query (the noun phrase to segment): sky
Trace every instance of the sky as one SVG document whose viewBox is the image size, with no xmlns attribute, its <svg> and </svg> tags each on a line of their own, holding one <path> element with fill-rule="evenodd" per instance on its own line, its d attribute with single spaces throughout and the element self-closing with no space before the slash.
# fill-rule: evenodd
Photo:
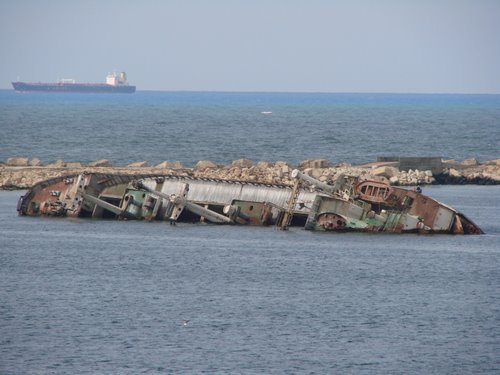
<svg viewBox="0 0 500 375">
<path fill-rule="evenodd" d="M 64 78 L 72 78 L 79 82 L 103 82 L 109 71 L 126 71 L 130 82 L 139 90 L 194 91 L 319 92 L 460 93 L 500 93 L 500 0 L 136 0 L 0 0 L 0 89 L 11 89 L 10 81 L 51 82 Z"/>
</svg>

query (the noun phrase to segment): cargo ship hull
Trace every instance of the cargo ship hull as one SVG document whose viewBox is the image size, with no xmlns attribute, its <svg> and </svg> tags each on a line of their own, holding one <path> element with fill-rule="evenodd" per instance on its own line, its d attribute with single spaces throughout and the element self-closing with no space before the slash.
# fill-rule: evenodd
<svg viewBox="0 0 500 375">
<path fill-rule="evenodd" d="M 134 93 L 136 90 L 136 86 L 128 85 L 111 85 L 103 83 L 36 83 L 16 82 L 12 82 L 13 87 L 16 91 L 25 92 L 65 92 L 88 93 Z"/>
</svg>

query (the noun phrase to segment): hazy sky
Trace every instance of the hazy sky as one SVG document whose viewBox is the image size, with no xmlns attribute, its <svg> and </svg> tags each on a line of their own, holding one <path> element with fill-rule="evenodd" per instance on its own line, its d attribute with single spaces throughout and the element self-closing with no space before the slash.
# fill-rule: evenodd
<svg viewBox="0 0 500 375">
<path fill-rule="evenodd" d="M 118 1 L 28 0 L 0 0 L 0 88 L 11 88 L 10 82 L 19 78 L 25 81 L 54 81 L 61 78 L 72 78 L 82 82 L 102 82 L 109 71 L 124 70 L 139 90 L 268 91 L 500 93 L 500 0 L 158 0 Z"/>
</svg>

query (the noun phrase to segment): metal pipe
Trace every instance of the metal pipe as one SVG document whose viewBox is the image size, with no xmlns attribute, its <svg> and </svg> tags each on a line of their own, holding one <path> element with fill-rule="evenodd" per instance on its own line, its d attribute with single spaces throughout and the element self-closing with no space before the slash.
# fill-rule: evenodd
<svg viewBox="0 0 500 375">
<path fill-rule="evenodd" d="M 160 191 L 157 191 L 148 187 L 145 185 L 140 181 L 139 181 L 135 184 L 137 189 L 145 190 L 146 191 L 151 194 L 167 200 L 168 201 L 172 200 L 171 199 L 171 196 L 164 193 Z"/>
<path fill-rule="evenodd" d="M 177 205 L 183 205 L 187 209 L 192 212 L 200 216 L 204 217 L 208 220 L 212 222 L 219 223 L 232 223 L 231 219 L 225 216 L 191 202 L 182 197 L 178 196 L 171 196 L 161 192 L 152 189 L 146 186 L 139 181 L 137 184 L 137 188 L 142 189 L 148 192 L 153 195 L 163 198 L 169 201 L 173 201 Z"/>
<path fill-rule="evenodd" d="M 241 208 L 236 205 L 225 205 L 223 209 L 224 214 L 226 215 L 234 221 L 237 217 L 243 220 L 248 222 L 251 218 L 249 216 L 241 212 Z"/>
<path fill-rule="evenodd" d="M 335 191 L 335 187 L 322 182 L 312 177 L 301 172 L 297 169 L 294 169 L 291 174 L 292 179 L 293 178 L 297 178 L 312 185 L 313 185 L 318 188 L 331 194 Z"/>
<path fill-rule="evenodd" d="M 117 215 L 122 215 L 125 211 L 114 205 L 98 198 L 88 194 L 82 192 L 81 194 L 84 199 L 93 203 L 100 207 L 109 211 Z"/>
<path fill-rule="evenodd" d="M 200 216 L 204 217 L 208 220 L 212 222 L 219 223 L 232 223 L 231 219 L 225 216 L 213 211 L 206 208 L 200 206 L 185 199 L 180 197 L 175 197 L 175 204 L 179 204 L 184 205 L 185 208 L 194 213 Z"/>
</svg>

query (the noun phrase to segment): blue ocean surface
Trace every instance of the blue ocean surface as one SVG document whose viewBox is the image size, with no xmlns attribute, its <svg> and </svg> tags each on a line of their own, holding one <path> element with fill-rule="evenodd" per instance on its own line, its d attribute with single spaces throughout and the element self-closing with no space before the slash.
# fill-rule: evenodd
<svg viewBox="0 0 500 375">
<path fill-rule="evenodd" d="M 499 186 L 426 186 L 423 192 L 465 213 L 487 233 L 481 236 L 344 234 L 316 233 L 294 228 L 287 232 L 263 228 L 149 222 L 17 217 L 16 200 L 23 192 L 0 191 L 0 374 L 134 374 L 141 373 L 204 374 L 329 374 L 500 374 L 500 227 L 499 223 L 500 191 Z M 363 163 L 373 161 L 379 156 L 439 156 L 461 160 L 474 157 L 481 161 L 500 158 L 500 95 L 327 94 L 310 93 L 138 92 L 132 95 L 72 94 L 22 94 L 0 89 L 0 162 L 12 156 L 39 157 L 46 165 L 60 158 L 68 162 L 88 162 L 105 158 L 118 166 L 141 160 L 153 164 L 178 160 L 188 167 L 205 158 L 224 165 L 236 159 L 286 161 L 293 165 L 304 159 L 327 159 L 333 162 Z"/>
<path fill-rule="evenodd" d="M 272 228 L 223 226 L 204 224 L 180 224 L 173 226 L 161 222 L 19 217 L 16 213 L 17 198 L 24 192 L 0 190 L 0 374 L 7 374 L 356 374 L 500 374 L 500 227 L 499 223 L 500 189 L 496 186 L 440 186 L 424 188 L 425 193 L 463 212 L 487 233 L 479 236 L 371 234 L 338 234 L 311 232 L 295 227 L 285 232 Z"/>
<path fill-rule="evenodd" d="M 224 165 L 236 159 L 247 158 L 255 162 L 284 160 L 293 165 L 304 159 L 325 159 L 335 162 L 363 163 L 375 161 L 378 156 L 441 156 L 445 158 L 461 160 L 474 157 L 481 161 L 499 158 L 500 145 L 500 95 L 394 94 L 274 93 L 176 92 L 156 92 L 140 91 L 131 95 L 105 94 L 17 93 L 13 90 L 0 90 L 0 161 L 12 156 L 36 157 L 46 164 L 62 159 L 68 162 L 89 162 L 105 158 L 116 165 L 125 165 L 132 162 L 145 161 L 153 165 L 163 161 L 180 161 L 187 167 L 193 166 L 198 160 L 210 160 Z"/>
</svg>

